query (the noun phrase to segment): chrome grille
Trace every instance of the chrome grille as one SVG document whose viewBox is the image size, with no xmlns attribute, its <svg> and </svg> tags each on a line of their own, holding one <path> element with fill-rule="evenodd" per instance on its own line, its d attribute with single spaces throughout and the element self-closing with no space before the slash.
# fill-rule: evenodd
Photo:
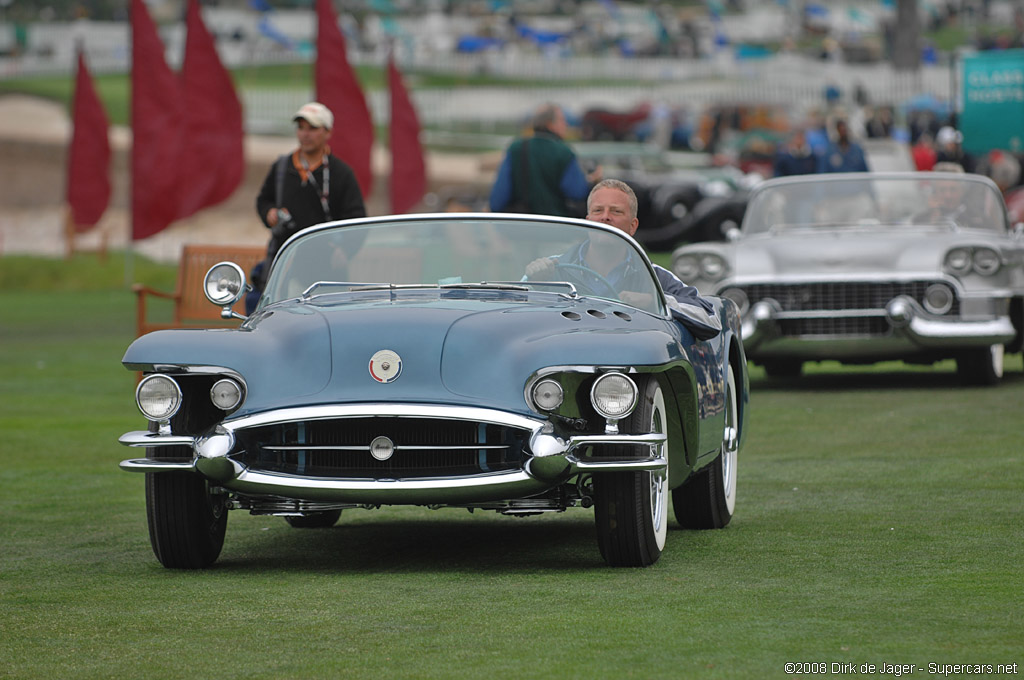
<svg viewBox="0 0 1024 680">
<path fill-rule="evenodd" d="M 744 288 L 751 305 L 763 300 L 775 300 L 784 314 L 796 316 L 778 320 L 780 332 L 784 337 L 809 336 L 846 336 L 877 337 L 889 335 L 892 331 L 885 317 L 885 307 L 894 298 L 904 296 L 911 298 L 923 305 L 926 289 L 939 281 L 928 280 L 922 281 L 836 282 L 817 282 L 794 284 L 771 283 L 750 285 Z M 959 300 L 954 300 L 953 307 L 946 315 L 953 316 L 959 315 Z M 799 318 L 800 313 L 809 313 L 808 318 Z M 823 316 L 820 312 L 835 312 Z M 856 311 L 861 314 L 843 314 Z"/>
<path fill-rule="evenodd" d="M 245 452 L 231 456 L 251 469 L 315 477 L 368 479 L 417 478 L 444 476 L 463 476 L 517 469 L 522 466 L 528 432 L 503 425 L 429 418 L 368 417 L 304 421 L 246 429 L 235 433 Z M 370 442 L 379 437 L 387 437 L 394 445 L 394 453 L 387 460 L 378 460 L 370 454 Z"/>
</svg>

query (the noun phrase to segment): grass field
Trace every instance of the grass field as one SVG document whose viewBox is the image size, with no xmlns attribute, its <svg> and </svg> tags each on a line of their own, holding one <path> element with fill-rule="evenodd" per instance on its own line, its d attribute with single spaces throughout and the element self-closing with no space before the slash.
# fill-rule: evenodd
<svg viewBox="0 0 1024 680">
<path fill-rule="evenodd" d="M 131 453 L 116 442 L 120 433 L 145 426 L 133 403 L 134 377 L 118 364 L 134 330 L 133 297 L 116 283 L 121 273 L 116 258 L 103 267 L 73 261 L 68 276 L 115 282 L 38 292 L 11 274 L 38 266 L 29 259 L 0 260 L 0 678 L 784 678 L 786 662 L 915 665 L 914 676 L 932 677 L 927 664 L 1021 664 L 1024 660 L 1024 529 L 1023 374 L 1020 354 L 1009 359 L 1008 375 L 997 388 L 957 387 L 952 362 L 927 371 L 893 363 L 854 371 L 827 364 L 792 382 L 769 382 L 755 368 L 748 438 L 740 460 L 739 498 L 734 522 L 721 532 L 670 530 L 666 552 L 655 566 L 640 571 L 605 568 L 598 554 L 590 509 L 519 520 L 490 513 L 412 508 L 346 511 L 333 530 L 291 530 L 282 519 L 231 513 L 225 550 L 214 568 L 200 572 L 165 571 L 151 554 L 146 531 L 142 476 L 120 472 L 116 464 Z M 141 275 L 156 283 L 169 272 L 140 266 Z"/>
</svg>

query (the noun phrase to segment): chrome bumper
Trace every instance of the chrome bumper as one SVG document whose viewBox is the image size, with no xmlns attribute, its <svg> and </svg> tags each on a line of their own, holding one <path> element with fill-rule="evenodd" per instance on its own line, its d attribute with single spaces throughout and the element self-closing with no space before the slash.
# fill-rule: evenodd
<svg viewBox="0 0 1024 680">
<path fill-rule="evenodd" d="M 664 472 L 668 466 L 665 458 L 650 455 L 625 458 L 583 457 L 582 452 L 589 447 L 628 445 L 651 449 L 666 442 L 665 434 L 620 434 L 578 435 L 563 439 L 551 433 L 548 422 L 486 409 L 373 404 L 351 407 L 292 409 L 248 417 L 224 423 L 207 435 L 195 437 L 140 431 L 127 432 L 118 440 L 128 447 L 190 446 L 193 452 L 192 461 L 175 461 L 141 458 L 121 461 L 120 468 L 127 471 L 153 473 L 179 471 L 199 473 L 217 485 L 242 494 L 358 504 L 401 504 L 466 503 L 520 498 L 540 493 L 581 472 Z M 235 432 L 246 427 L 316 418 L 363 416 L 368 413 L 383 416 L 471 419 L 529 430 L 529 455 L 522 470 L 457 477 L 376 480 L 309 477 L 250 469 L 230 457 L 236 446 Z"/>
<path fill-rule="evenodd" d="M 785 312 L 772 302 L 762 301 L 753 306 L 741 324 L 745 352 L 752 358 L 793 356 L 831 358 L 846 358 L 896 355 L 903 352 L 983 347 L 1010 342 L 1017 335 L 1009 316 L 1003 315 L 981 320 L 945 319 L 928 314 L 914 299 L 900 296 L 890 301 L 884 310 L 853 310 L 818 312 Z M 785 337 L 780 333 L 779 322 L 788 319 L 804 319 L 817 316 L 884 316 L 893 332 L 887 337 Z"/>
</svg>

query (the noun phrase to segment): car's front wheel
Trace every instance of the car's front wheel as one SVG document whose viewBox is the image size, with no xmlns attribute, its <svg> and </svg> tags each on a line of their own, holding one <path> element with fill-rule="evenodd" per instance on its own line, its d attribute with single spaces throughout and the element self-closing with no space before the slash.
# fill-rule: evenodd
<svg viewBox="0 0 1024 680">
<path fill-rule="evenodd" d="M 666 542 L 668 514 L 668 465 L 662 472 L 635 472 L 594 474 L 593 484 L 598 545 L 602 556 L 610 566 L 639 567 L 651 565 L 659 559 Z M 633 434 L 658 432 L 666 433 L 666 410 L 662 391 L 655 376 L 649 376 L 638 385 L 641 397 L 635 411 L 619 424 L 620 431 Z M 651 448 L 651 455 L 667 460 L 668 440 Z"/>
<path fill-rule="evenodd" d="M 224 542 L 228 512 L 225 495 L 213 493 L 206 479 L 197 474 L 189 472 L 146 473 L 146 495 L 147 517 L 152 548 L 158 560 L 167 568 L 196 569 L 208 567 L 218 558 Z"/>
<path fill-rule="evenodd" d="M 735 508 L 739 441 L 739 417 L 735 373 L 729 364 L 726 385 L 725 404 L 726 408 L 721 449 L 714 461 L 673 491 L 672 495 L 674 511 L 677 520 L 684 528 L 699 529 L 711 529 L 722 528 L 730 522 Z"/>
<path fill-rule="evenodd" d="M 1003 376 L 1004 366 L 1004 346 L 1000 344 L 994 344 L 989 347 L 966 350 L 957 358 L 957 373 L 963 383 L 970 385 L 993 385 L 999 382 Z"/>
</svg>

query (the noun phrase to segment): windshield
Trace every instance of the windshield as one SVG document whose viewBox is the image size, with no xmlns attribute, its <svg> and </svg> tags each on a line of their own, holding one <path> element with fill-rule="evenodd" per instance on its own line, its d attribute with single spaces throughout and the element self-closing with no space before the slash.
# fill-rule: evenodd
<svg viewBox="0 0 1024 680">
<path fill-rule="evenodd" d="M 406 219 L 317 228 L 292 241 L 280 252 L 261 302 L 263 306 L 299 296 L 394 288 L 507 288 L 513 290 L 540 290 L 574 296 L 592 296 L 621 301 L 651 313 L 664 314 L 660 290 L 644 255 L 621 232 L 600 227 L 555 222 L 454 215 L 421 219 Z"/>
<path fill-rule="evenodd" d="M 837 178 L 809 176 L 806 181 L 763 184 L 748 206 L 742 231 L 746 236 L 792 229 L 809 229 L 891 227 L 897 225 L 928 226 L 949 229 L 977 229 L 1005 232 L 1008 226 L 1004 203 L 994 186 L 964 174 L 944 173 L 928 173 L 891 176 L 861 173 Z"/>
</svg>

